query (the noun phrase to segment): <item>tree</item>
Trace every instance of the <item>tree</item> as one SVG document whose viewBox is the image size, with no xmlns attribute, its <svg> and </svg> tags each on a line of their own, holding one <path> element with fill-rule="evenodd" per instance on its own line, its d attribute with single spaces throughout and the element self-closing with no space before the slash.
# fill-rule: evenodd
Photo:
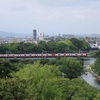
<svg viewBox="0 0 100 100">
<path fill-rule="evenodd" d="M 77 78 L 79 79 L 74 79 L 70 80 L 65 78 L 59 81 L 60 88 L 61 86 L 62 88 L 63 95 L 62 98 L 63 96 L 62 100 L 93 100 L 94 97 L 95 99 L 96 94 L 99 94 L 100 90 L 99 90 L 95 88 L 90 86 L 91 85 L 86 84 L 86 82 L 81 79 Z"/>
<path fill-rule="evenodd" d="M 34 100 L 61 100 L 61 88 L 59 88 L 57 76 L 55 76 L 59 74 L 59 71 L 57 67 L 56 66 L 44 65 L 44 66 L 38 63 L 33 64 L 35 65 L 31 65 L 29 64 L 25 66 L 27 67 L 25 67 L 18 72 L 16 73 L 17 77 L 27 79 L 28 84 L 27 82 L 27 84 L 30 98 Z"/>
<path fill-rule="evenodd" d="M 99 58 L 100 60 L 100 49 L 97 53 L 96 51 L 95 57 Z"/>
<path fill-rule="evenodd" d="M 10 77 L 10 73 L 14 71 L 17 71 L 17 68 L 13 66 L 9 60 L 4 59 L 0 59 L 0 78 L 3 78 Z"/>
<path fill-rule="evenodd" d="M 100 49 L 97 53 L 96 51 L 95 57 L 97 57 L 97 58 L 93 66 L 92 66 L 95 72 L 99 75 L 100 75 Z"/>
<path fill-rule="evenodd" d="M 40 59 L 40 64 L 44 65 L 49 63 L 50 62 L 49 59 L 47 59 L 43 58 L 45 59 Z"/>
<path fill-rule="evenodd" d="M 75 46 L 74 45 L 71 40 L 67 39 L 67 40 L 61 42 L 64 42 L 66 44 L 65 51 L 68 52 L 76 52 L 77 51 L 77 47 Z"/>
<path fill-rule="evenodd" d="M 100 92 L 98 92 L 93 100 L 100 100 Z"/>
<path fill-rule="evenodd" d="M 95 99 L 99 100 L 99 96 L 100 92 L 98 89 L 92 87 L 87 84 L 82 79 L 78 78 L 79 79 L 75 79 L 69 80 L 71 79 L 61 77 L 61 72 L 59 71 L 59 67 L 58 67 L 54 65 L 42 65 L 38 62 L 35 62 L 33 66 L 33 64 L 30 64 L 24 65 L 24 67 L 15 73 L 10 74 L 13 76 L 12 78 L 0 79 L 0 100 L 97 100 Z M 65 60 L 66 62 L 66 59 Z"/>
<path fill-rule="evenodd" d="M 47 51 L 50 53 L 57 53 L 58 51 L 57 42 L 53 42 L 49 41 L 48 43 L 48 47 Z"/>
<path fill-rule="evenodd" d="M 66 47 L 68 47 L 68 45 L 63 42 L 59 42 L 58 41 L 57 46 L 58 53 L 63 53 L 68 51 L 66 51 Z"/>
<path fill-rule="evenodd" d="M 75 59 L 69 58 L 65 59 L 67 58 L 61 58 L 58 62 L 57 60 L 57 65 L 60 66 L 60 71 L 64 73 L 66 75 L 64 76 L 70 79 L 76 78 L 82 74 L 83 70 L 83 66 L 81 66 L 80 61 L 79 61 Z"/>
<path fill-rule="evenodd" d="M 84 40 L 80 40 L 76 38 L 71 38 L 70 40 L 73 44 L 76 48 L 77 47 L 78 50 L 89 50 L 90 47 L 88 43 Z"/>
<path fill-rule="evenodd" d="M 0 44 L 0 54 L 4 54 L 7 53 L 7 52 L 9 49 L 7 44 Z"/>
<path fill-rule="evenodd" d="M 9 49 L 7 53 L 9 54 L 10 53 L 16 53 L 14 54 L 19 53 L 18 43 L 11 43 L 7 45 L 9 46 L 8 47 Z"/>
<path fill-rule="evenodd" d="M 27 100 L 31 99 L 29 96 L 27 88 L 27 80 L 26 79 L 22 79 L 21 77 L 21 79 L 18 77 L 14 77 L 12 78 L 0 79 L 0 100 L 20 100 L 29 99 Z"/>
<path fill-rule="evenodd" d="M 100 75 L 100 59 L 98 58 L 95 62 L 93 68 L 95 72 L 99 75 Z"/>
</svg>

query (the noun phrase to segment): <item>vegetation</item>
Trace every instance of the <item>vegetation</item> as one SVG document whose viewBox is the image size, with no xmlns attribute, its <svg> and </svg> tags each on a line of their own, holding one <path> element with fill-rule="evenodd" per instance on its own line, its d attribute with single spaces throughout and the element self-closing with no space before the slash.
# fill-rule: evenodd
<svg viewBox="0 0 100 100">
<path fill-rule="evenodd" d="M 48 59 L 42 59 L 39 61 L 35 61 L 24 59 L 21 60 L 16 63 L 12 63 L 8 60 L 4 59 L 0 59 L 0 100 L 99 100 L 100 96 L 100 90 L 90 86 L 79 77 L 83 72 L 83 67 L 80 61 L 76 59 L 70 58 L 62 58 L 58 57 L 57 59 L 49 61 Z M 89 46 L 84 40 L 80 40 L 73 38 L 75 39 L 71 39 L 63 41 L 56 42 L 50 41 L 47 43 L 43 41 L 41 41 L 37 44 L 33 43 L 22 43 L 24 42 L 19 43 L 1 44 L 0 45 L 0 53 L 43 53 L 50 52 L 48 53 L 67 52 L 76 52 L 80 50 L 89 50 Z M 95 63 L 95 68 L 100 71 L 98 66 L 100 65 L 100 61 L 99 56 L 98 57 L 98 59 Z M 83 46 L 79 45 L 83 44 Z"/>
<path fill-rule="evenodd" d="M 97 58 L 93 66 L 92 67 L 93 71 L 99 75 L 100 75 L 100 51 L 99 51 L 95 54 L 95 58 L 96 56 Z"/>
<path fill-rule="evenodd" d="M 96 53 L 96 51 L 91 51 L 90 53 L 89 51 L 89 56 L 94 57 L 95 57 Z"/>
<path fill-rule="evenodd" d="M 84 40 L 80 40 L 76 38 L 74 38 L 70 39 L 70 40 L 75 47 L 79 50 L 89 50 L 90 47 L 88 43 Z"/>
<path fill-rule="evenodd" d="M 96 51 L 95 57 L 99 58 L 100 60 L 100 49 L 97 53 Z"/>
<path fill-rule="evenodd" d="M 61 58 L 59 61 L 58 59 L 56 65 L 60 67 L 61 68 L 59 68 L 61 72 L 65 74 L 64 76 L 70 79 L 76 78 L 81 75 L 83 71 L 83 67 L 80 62 L 80 61 L 77 60 L 72 58 Z"/>
<path fill-rule="evenodd" d="M 89 50 L 89 45 L 85 40 L 81 40 L 74 38 L 70 39 L 68 39 L 64 41 L 60 41 L 54 42 L 56 41 L 51 41 L 47 42 L 41 41 L 37 44 L 33 43 L 26 43 L 22 42 L 18 43 L 2 44 L 0 44 L 0 54 L 14 53 L 18 54 L 17 53 L 21 54 L 22 53 L 47 53 L 45 52 L 52 53 L 60 53 L 64 52 L 62 53 L 67 52 L 76 52 Z"/>
<path fill-rule="evenodd" d="M 99 76 L 100 74 L 100 59 L 97 59 L 94 65 L 95 71 Z"/>
<path fill-rule="evenodd" d="M 11 74 L 13 71 L 17 71 L 17 68 L 10 63 L 12 62 L 8 61 L 10 60 L 0 59 L 0 78 L 12 77 L 10 76 L 10 72 Z"/>
<path fill-rule="evenodd" d="M 44 58 L 44 62 L 42 58 L 40 61 L 34 61 L 34 62 L 26 60 L 25 62 L 24 59 L 18 62 L 18 64 L 13 64 L 13 67 L 16 66 L 15 68 L 18 68 L 17 73 L 14 68 L 13 71 L 9 72 L 9 75 L 12 77 L 4 77 L 0 78 L 0 100 L 40 100 L 99 100 L 100 90 L 97 89 L 90 86 L 84 82 L 81 78 L 76 78 L 81 75 L 83 67 L 80 64 L 80 62 L 74 59 L 70 58 L 66 59 L 66 58 L 61 59 L 52 61 L 49 61 L 45 59 Z M 62 76 L 62 72 L 66 74 L 66 76 L 64 77 Z M 19 70 L 19 64 L 23 65 Z M 71 74 L 72 72 L 72 77 L 68 76 L 70 72 Z M 4 70 L 7 68 L 3 67 Z M 8 63 L 5 65 L 9 65 Z M 11 64 L 10 60 L 9 63 Z M 6 62 L 6 60 L 3 61 Z M 26 62 L 25 64 L 23 63 Z M 73 76 L 76 75 L 75 77 Z M 0 67 L 2 67 L 1 65 Z M 71 67 L 73 68 L 70 68 Z"/>
</svg>

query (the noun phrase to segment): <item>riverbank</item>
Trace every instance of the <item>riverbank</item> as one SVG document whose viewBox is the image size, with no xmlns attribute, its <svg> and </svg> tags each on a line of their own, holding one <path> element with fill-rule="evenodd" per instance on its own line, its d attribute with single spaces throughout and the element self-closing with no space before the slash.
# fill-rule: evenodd
<svg viewBox="0 0 100 100">
<path fill-rule="evenodd" d="M 80 76 L 85 80 L 83 81 L 85 81 L 90 85 L 99 89 L 100 89 L 100 81 L 97 80 L 95 76 L 91 73 L 90 72 L 90 68 L 91 66 L 90 65 L 94 64 L 94 63 L 96 60 L 96 58 L 91 58 L 93 57 L 89 58 L 88 60 L 84 60 L 84 69 L 85 73 Z M 92 72 L 92 71 L 91 70 L 91 72 Z"/>
<path fill-rule="evenodd" d="M 90 66 L 88 66 L 88 70 L 99 82 L 100 80 L 100 76 L 99 76 L 95 73 L 93 72 Z"/>
</svg>

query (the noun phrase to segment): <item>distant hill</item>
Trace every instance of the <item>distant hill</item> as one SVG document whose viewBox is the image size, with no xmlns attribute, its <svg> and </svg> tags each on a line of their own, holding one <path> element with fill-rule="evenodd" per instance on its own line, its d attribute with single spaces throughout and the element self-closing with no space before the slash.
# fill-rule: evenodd
<svg viewBox="0 0 100 100">
<path fill-rule="evenodd" d="M 28 36 L 32 35 L 31 34 L 27 34 L 19 33 L 14 33 L 2 31 L 0 31 L 0 37 L 5 37 L 3 38 L 8 37 L 22 37 L 27 35 Z"/>
<path fill-rule="evenodd" d="M 17 34 L 8 32 L 2 31 L 0 31 L 0 37 L 16 37 Z"/>
</svg>

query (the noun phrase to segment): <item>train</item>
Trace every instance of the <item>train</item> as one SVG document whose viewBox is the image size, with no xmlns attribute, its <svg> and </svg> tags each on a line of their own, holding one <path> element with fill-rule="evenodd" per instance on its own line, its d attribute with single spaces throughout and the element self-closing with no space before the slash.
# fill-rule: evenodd
<svg viewBox="0 0 100 100">
<path fill-rule="evenodd" d="M 88 55 L 88 53 L 48 53 L 44 54 L 43 53 L 39 54 L 0 54 L 0 58 L 47 58 L 54 57 L 52 58 L 59 57 L 87 57 Z"/>
</svg>

